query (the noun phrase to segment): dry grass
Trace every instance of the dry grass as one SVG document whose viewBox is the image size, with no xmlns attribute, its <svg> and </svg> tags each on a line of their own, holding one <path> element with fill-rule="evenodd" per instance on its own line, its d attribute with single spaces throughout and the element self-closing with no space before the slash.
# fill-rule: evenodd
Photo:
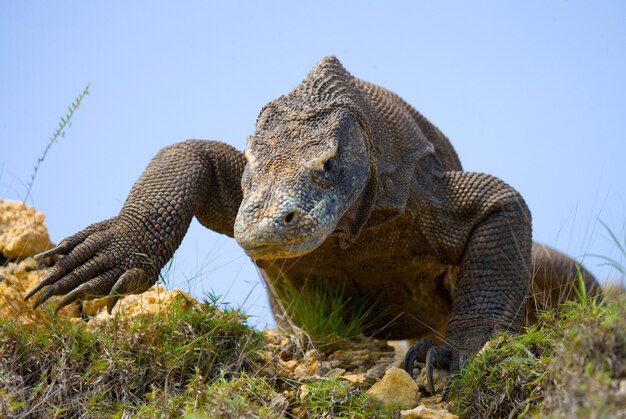
<svg viewBox="0 0 626 419">
<path fill-rule="evenodd" d="M 227 374 L 236 374 L 249 368 L 255 351 L 261 344 L 261 335 L 245 325 L 245 316 L 236 311 L 219 311 L 213 303 L 205 302 L 190 309 L 173 306 L 167 314 L 141 315 L 129 320 L 118 317 L 92 331 L 84 322 L 63 319 L 50 315 L 48 320 L 32 331 L 27 331 L 14 319 L 0 319 L 0 401 L 0 416 L 12 415 L 17 416 L 50 417 L 61 414 L 65 417 L 99 417 L 127 410 L 132 411 L 149 401 L 149 395 L 158 389 L 172 396 L 183 393 L 189 384 L 200 377 L 209 383 Z"/>
</svg>

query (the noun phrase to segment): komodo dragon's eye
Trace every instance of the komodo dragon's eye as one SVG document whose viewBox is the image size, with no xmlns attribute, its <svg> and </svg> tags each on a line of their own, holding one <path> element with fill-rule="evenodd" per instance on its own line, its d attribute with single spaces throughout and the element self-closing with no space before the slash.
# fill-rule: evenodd
<svg viewBox="0 0 626 419">
<path fill-rule="evenodd" d="M 337 150 L 336 147 L 333 147 L 320 156 L 312 160 L 308 165 L 312 169 L 316 179 L 320 181 L 325 185 L 332 181 L 336 175 L 336 154 Z"/>
<path fill-rule="evenodd" d="M 324 171 L 329 172 L 330 172 L 333 170 L 334 166 L 334 158 L 330 158 L 326 160 L 323 165 Z"/>
</svg>

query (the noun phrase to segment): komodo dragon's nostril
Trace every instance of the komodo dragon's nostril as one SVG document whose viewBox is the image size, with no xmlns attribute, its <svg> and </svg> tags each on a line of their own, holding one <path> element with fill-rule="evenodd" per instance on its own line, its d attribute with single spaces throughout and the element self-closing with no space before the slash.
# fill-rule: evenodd
<svg viewBox="0 0 626 419">
<path fill-rule="evenodd" d="M 287 226 L 294 224 L 297 220 L 297 214 L 295 210 L 292 210 L 285 215 L 283 219 L 283 223 L 286 227 Z"/>
</svg>

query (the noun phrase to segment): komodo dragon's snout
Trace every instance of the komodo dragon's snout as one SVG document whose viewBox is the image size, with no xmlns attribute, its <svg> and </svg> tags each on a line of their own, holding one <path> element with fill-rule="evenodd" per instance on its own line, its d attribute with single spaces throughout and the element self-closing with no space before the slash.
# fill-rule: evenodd
<svg viewBox="0 0 626 419">
<path fill-rule="evenodd" d="M 369 173 L 369 160 L 365 136 L 356 117 L 350 110 L 343 108 L 312 108 L 308 110 L 306 119 L 302 120 L 302 110 L 291 109 L 284 96 L 264 107 L 260 114 L 255 135 L 250 137 L 245 152 L 247 162 L 242 178 L 243 199 L 238 212 L 234 227 L 235 239 L 252 259 L 272 259 L 297 257 L 312 251 L 320 245 L 337 229 L 340 220 L 359 199 Z"/>
</svg>

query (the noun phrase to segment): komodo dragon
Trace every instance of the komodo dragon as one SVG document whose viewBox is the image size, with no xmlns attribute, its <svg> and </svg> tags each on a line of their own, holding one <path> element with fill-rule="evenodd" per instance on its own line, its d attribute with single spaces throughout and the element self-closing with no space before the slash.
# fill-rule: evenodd
<svg viewBox="0 0 626 419">
<path fill-rule="evenodd" d="M 133 187 L 118 216 L 89 226 L 38 257 L 64 255 L 25 298 L 45 288 L 33 303 L 38 306 L 54 295 L 63 295 L 59 308 L 75 301 L 107 295 L 109 311 L 122 294 L 143 292 L 155 283 L 159 272 L 181 242 L 194 215 L 208 229 L 233 237 L 256 263 L 270 289 L 280 280 L 302 287 L 306 281 L 341 285 L 349 304 L 371 295 L 384 310 L 378 325 L 364 332 L 392 340 L 446 335 L 444 339 L 420 339 L 407 354 L 406 368 L 412 370 L 414 360 L 425 362 L 431 375 L 434 366 L 458 372 L 470 354 L 478 351 L 495 330 L 518 330 L 525 316 L 559 300 L 573 285 L 577 270 L 575 261 L 553 250 L 531 242 L 531 215 L 520 193 L 490 174 L 464 172 L 454 149 L 439 130 L 397 95 L 351 76 L 335 57 L 327 57 L 317 64 L 297 88 L 263 107 L 244 153 L 222 142 L 190 140 L 164 148 L 156 155 Z M 279 322 L 284 314 L 272 292 L 269 301 Z M 582 270 L 589 291 L 597 290 L 594 278 Z M 531 293 L 533 306 L 525 312 L 525 298 Z"/>
</svg>

